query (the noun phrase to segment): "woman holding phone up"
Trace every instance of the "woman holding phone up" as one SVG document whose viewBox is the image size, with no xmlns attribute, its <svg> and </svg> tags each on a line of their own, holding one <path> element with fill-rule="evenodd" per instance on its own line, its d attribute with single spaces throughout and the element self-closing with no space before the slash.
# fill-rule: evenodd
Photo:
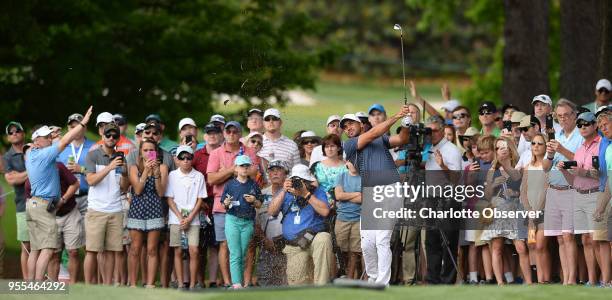
<svg viewBox="0 0 612 300">
<path fill-rule="evenodd" d="M 521 180 L 521 175 L 520 171 L 514 168 L 518 160 L 518 156 L 514 142 L 510 138 L 504 137 L 498 137 L 495 142 L 495 157 L 491 168 L 487 173 L 485 189 L 485 197 L 490 200 L 492 207 L 500 211 L 514 211 L 523 210 L 523 206 L 519 202 L 519 196 Z M 500 217 L 502 218 L 494 218 L 491 223 L 486 226 L 481 240 L 490 241 L 492 246 L 492 262 L 494 274 L 497 281 L 498 285 L 504 285 L 504 275 L 510 284 L 513 280 L 509 274 L 504 274 L 504 264 L 503 260 L 504 246 L 504 239 L 512 240 L 518 254 L 520 266 L 526 283 L 531 284 L 531 271 L 529 262 L 529 258 L 525 241 L 527 238 L 527 228 L 523 224 L 523 220 L 507 217 L 509 218 Z"/>
<path fill-rule="evenodd" d="M 161 199 L 165 192 L 168 173 L 167 165 L 160 164 L 158 157 L 161 153 L 155 141 L 145 138 L 140 144 L 136 164 L 130 166 L 129 177 L 132 188 L 132 198 L 128 214 L 128 227 L 132 243 L 130 247 L 128 263 L 131 271 L 129 275 L 130 286 L 137 287 L 137 281 L 140 257 L 140 253 L 145 233 L 147 236 L 147 270 L 146 287 L 154 287 L 157 265 L 157 250 L 160 231 L 165 226 L 162 212 Z"/>
</svg>

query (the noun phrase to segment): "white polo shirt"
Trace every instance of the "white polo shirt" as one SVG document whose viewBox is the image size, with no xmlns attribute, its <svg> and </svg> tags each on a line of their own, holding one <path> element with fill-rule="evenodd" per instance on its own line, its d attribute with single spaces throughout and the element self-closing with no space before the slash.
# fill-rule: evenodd
<svg viewBox="0 0 612 300">
<path fill-rule="evenodd" d="M 189 174 L 183 173 L 179 168 L 169 173 L 168 184 L 166 190 L 165 196 L 173 198 L 178 210 L 185 209 L 190 211 L 195 207 L 198 197 L 203 199 L 207 197 L 206 184 L 204 176 L 193 168 Z M 178 217 L 174 214 L 172 210 L 169 210 L 169 215 L 168 224 L 180 224 Z M 191 225 L 200 225 L 199 218 L 195 217 L 191 223 Z"/>
</svg>

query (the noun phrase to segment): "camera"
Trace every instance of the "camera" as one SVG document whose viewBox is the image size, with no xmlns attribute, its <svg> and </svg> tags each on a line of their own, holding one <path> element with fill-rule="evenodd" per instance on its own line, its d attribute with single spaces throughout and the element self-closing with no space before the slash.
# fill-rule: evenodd
<svg viewBox="0 0 612 300">
<path fill-rule="evenodd" d="M 410 125 L 407 127 L 409 130 L 409 138 L 408 142 L 405 147 L 406 152 L 406 160 L 413 160 L 420 163 L 422 160 L 422 153 L 425 144 L 430 142 L 432 133 L 431 128 L 425 127 L 423 123 L 419 123 L 417 124 Z"/>
<path fill-rule="evenodd" d="M 187 145 L 188 144 L 192 143 L 193 139 L 193 136 L 192 135 L 188 135 L 185 137 L 185 141 Z"/>
</svg>

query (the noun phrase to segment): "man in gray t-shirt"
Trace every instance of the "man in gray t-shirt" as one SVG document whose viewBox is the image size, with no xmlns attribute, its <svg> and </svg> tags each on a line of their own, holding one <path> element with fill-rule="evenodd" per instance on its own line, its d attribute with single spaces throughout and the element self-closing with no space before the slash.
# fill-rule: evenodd
<svg viewBox="0 0 612 300">
<path fill-rule="evenodd" d="M 405 104 L 399 113 L 392 116 L 385 121 L 375 126 L 366 132 L 363 132 L 363 127 L 358 117 L 353 114 L 345 114 L 339 124 L 349 138 L 343 145 L 347 160 L 351 161 L 357 168 L 362 179 L 362 188 L 366 191 L 376 186 L 393 184 L 399 182 L 399 175 L 393 159 L 389 153 L 389 149 L 406 144 L 408 140 L 409 128 L 403 128 L 398 135 L 389 136 L 387 133 L 393 124 L 408 115 L 409 107 Z M 366 270 L 370 280 L 378 284 L 388 285 L 391 277 L 391 256 L 390 241 L 394 224 L 393 220 L 375 219 L 372 214 L 375 207 L 381 207 L 390 208 L 394 206 L 401 206 L 401 201 L 388 198 L 379 203 L 368 197 L 367 191 L 362 198 L 361 243 Z M 384 224 L 384 230 L 378 230 L 380 224 Z"/>
</svg>

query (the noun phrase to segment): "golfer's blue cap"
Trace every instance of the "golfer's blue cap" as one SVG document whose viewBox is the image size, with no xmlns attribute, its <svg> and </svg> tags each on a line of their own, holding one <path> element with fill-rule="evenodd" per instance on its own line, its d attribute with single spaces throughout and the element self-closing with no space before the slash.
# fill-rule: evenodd
<svg viewBox="0 0 612 300">
<path fill-rule="evenodd" d="M 386 111 L 384 107 L 380 104 L 373 104 L 368 110 L 368 114 L 371 114 L 373 110 L 377 110 L 381 112 L 386 113 Z"/>
</svg>

